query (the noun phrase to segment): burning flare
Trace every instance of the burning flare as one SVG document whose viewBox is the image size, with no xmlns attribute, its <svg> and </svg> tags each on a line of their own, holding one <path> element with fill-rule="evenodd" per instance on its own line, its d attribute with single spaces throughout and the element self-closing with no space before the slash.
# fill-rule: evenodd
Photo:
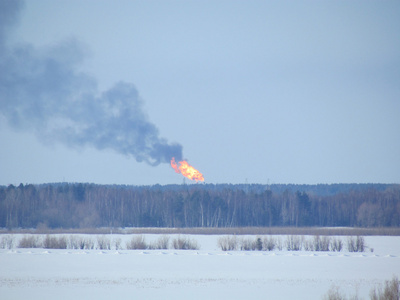
<svg viewBox="0 0 400 300">
<path fill-rule="evenodd" d="M 181 161 L 179 161 L 179 166 L 176 164 L 174 156 L 171 160 L 171 165 L 174 169 L 176 173 L 180 173 L 184 176 L 192 180 L 200 181 L 204 181 L 204 177 L 203 176 L 200 172 L 190 165 L 185 160 Z"/>
</svg>

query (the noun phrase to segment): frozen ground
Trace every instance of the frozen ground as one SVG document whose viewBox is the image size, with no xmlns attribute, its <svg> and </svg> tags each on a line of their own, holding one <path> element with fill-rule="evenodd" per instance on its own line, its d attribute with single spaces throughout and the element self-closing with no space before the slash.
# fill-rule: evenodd
<svg viewBox="0 0 400 300">
<path fill-rule="evenodd" d="M 321 299 L 333 284 L 338 286 L 348 295 L 353 295 L 357 292 L 363 299 L 368 299 L 370 288 L 396 275 L 400 277 L 400 237 L 365 237 L 367 245 L 374 248 L 374 252 L 357 253 L 341 252 L 317 252 L 301 251 L 297 252 L 279 251 L 266 252 L 254 251 L 221 251 L 217 245 L 218 236 L 192 235 L 202 248 L 198 250 L 59 250 L 37 249 L 0 249 L 0 299 L 7 299 L 144 299 L 247 299 L 254 297 L 268 299 Z M 122 247 L 131 236 L 123 235 L 119 236 L 113 235 L 112 238 L 122 238 Z M 156 239 L 157 235 L 145 235 L 148 241 Z"/>
</svg>

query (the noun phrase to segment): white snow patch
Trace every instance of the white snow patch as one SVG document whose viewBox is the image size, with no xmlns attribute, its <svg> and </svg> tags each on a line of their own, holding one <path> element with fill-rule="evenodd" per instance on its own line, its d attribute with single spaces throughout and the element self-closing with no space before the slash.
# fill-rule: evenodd
<svg viewBox="0 0 400 300">
<path fill-rule="evenodd" d="M 400 237 L 365 237 L 368 246 L 374 248 L 374 252 L 354 253 L 344 252 L 278 251 L 265 252 L 253 251 L 222 251 L 217 247 L 218 236 L 190 235 L 190 239 L 196 240 L 200 246 L 200 250 L 135 250 L 115 249 L 109 250 L 0 249 L 0 298 L 10 299 L 115 299 L 240 299 L 252 297 L 274 299 L 321 299 L 333 284 L 338 286 L 349 295 L 354 295 L 357 290 L 359 296 L 367 299 L 370 288 L 396 275 L 400 277 Z M 123 248 L 132 235 L 113 235 L 108 238 L 121 238 Z M 161 235 L 145 235 L 146 241 L 155 241 Z"/>
</svg>

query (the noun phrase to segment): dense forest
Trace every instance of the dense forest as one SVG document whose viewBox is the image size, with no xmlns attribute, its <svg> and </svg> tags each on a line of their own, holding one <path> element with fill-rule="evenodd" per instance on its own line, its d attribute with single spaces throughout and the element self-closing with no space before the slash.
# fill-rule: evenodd
<svg viewBox="0 0 400 300">
<path fill-rule="evenodd" d="M 37 185 L 27 184 L 0 186 L 0 228 L 35 228 L 42 225 L 51 228 L 133 227 L 233 227 L 256 226 L 327 226 L 396 227 L 400 226 L 400 184 L 347 184 L 317 185 L 288 185 L 276 184 L 272 185 L 250 184 L 235 185 L 229 184 L 205 184 L 137 186 L 115 185 L 102 185 L 78 183 L 55 183 Z"/>
</svg>

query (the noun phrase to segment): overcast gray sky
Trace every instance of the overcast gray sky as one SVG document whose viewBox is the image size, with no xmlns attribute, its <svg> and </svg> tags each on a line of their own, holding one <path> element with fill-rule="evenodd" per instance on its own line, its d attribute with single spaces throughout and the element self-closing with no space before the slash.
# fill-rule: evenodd
<svg viewBox="0 0 400 300">
<path fill-rule="evenodd" d="M 203 174 L 207 183 L 304 183 L 400 183 L 400 1 L 150 1 L 38 0 L 28 2 L 14 9 L 16 22 L 8 21 L 5 15 L 0 14 L 1 62 L 3 66 L 0 82 L 0 184 L 39 183 L 60 181 L 129 184 L 158 184 L 181 183 L 184 178 L 175 172 L 167 162 L 170 156 L 180 154 Z"/>
</svg>

